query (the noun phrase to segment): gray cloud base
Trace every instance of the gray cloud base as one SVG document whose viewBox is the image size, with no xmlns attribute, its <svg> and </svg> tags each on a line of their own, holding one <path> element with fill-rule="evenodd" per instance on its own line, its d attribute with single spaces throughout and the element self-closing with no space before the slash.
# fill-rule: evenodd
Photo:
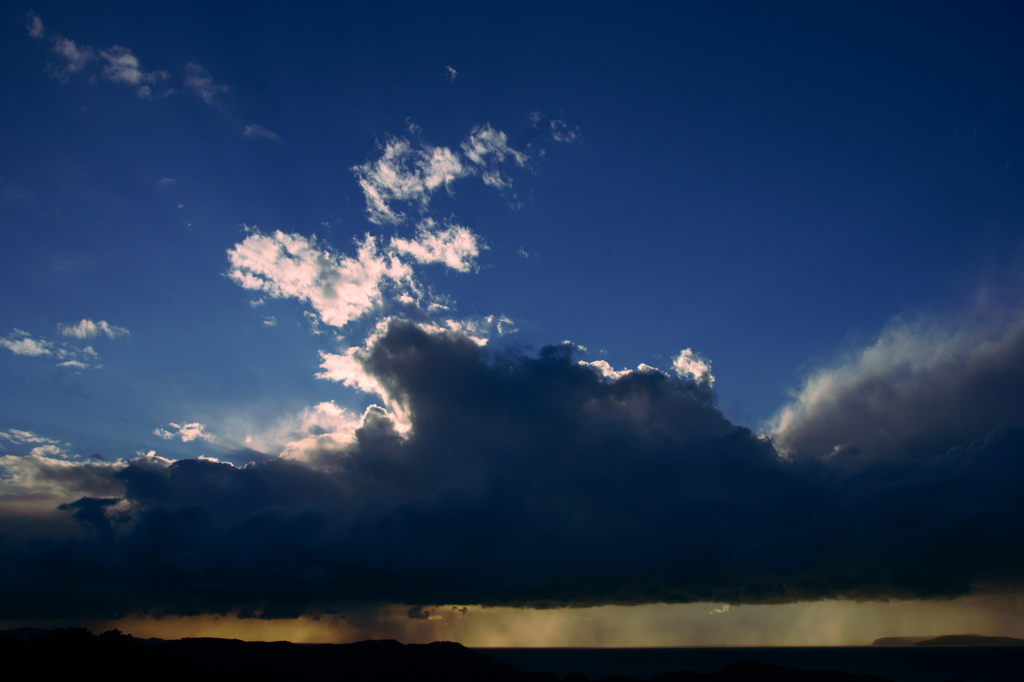
<svg viewBox="0 0 1024 682">
<path fill-rule="evenodd" d="M 635 372 L 610 381 L 588 366 L 574 363 L 569 346 L 544 348 L 535 358 L 515 352 L 489 353 L 461 334 L 424 332 L 411 323 L 394 321 L 369 352 L 364 366 L 409 413 L 413 429 L 402 437 L 385 411 L 370 411 L 354 442 L 340 451 L 319 452 L 312 463 L 276 459 L 241 468 L 208 460 L 183 460 L 161 467 L 141 459 L 105 470 L 124 491 L 123 498 L 85 497 L 64 507 L 91 533 L 83 540 L 46 540 L 0 550 L 0 618 L 112 616 L 139 610 L 192 613 L 242 611 L 243 615 L 294 616 L 309 610 L 342 610 L 352 602 L 545 606 L 687 601 L 761 603 L 826 598 L 931 598 L 1020 588 L 1023 565 L 1024 429 L 1010 423 L 924 455 L 882 458 L 851 467 L 834 458 L 780 458 L 771 441 L 729 423 L 716 407 L 710 387 L 653 372 Z"/>
</svg>

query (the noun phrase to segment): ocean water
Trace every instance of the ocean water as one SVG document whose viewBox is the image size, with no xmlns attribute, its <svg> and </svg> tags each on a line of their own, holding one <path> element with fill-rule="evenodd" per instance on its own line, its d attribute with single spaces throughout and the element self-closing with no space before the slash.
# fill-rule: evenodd
<svg viewBox="0 0 1024 682">
<path fill-rule="evenodd" d="M 967 682 L 1024 682 L 1024 647 L 866 647 L 794 647 L 650 648 L 608 649 L 584 648 L 481 648 L 475 649 L 527 672 L 549 672 L 561 677 L 573 672 L 582 673 L 592 680 L 605 675 L 620 674 L 643 680 L 661 673 L 683 670 L 691 670 L 707 674 L 739 660 L 754 660 L 774 665 L 810 670 L 836 670 L 849 673 L 873 675 L 899 682 L 943 682 L 959 678 Z"/>
</svg>

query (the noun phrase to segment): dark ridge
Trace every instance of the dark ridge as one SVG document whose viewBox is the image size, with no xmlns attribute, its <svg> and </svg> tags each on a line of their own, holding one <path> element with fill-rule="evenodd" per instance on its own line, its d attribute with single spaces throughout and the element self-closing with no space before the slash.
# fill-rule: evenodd
<svg viewBox="0 0 1024 682">
<path fill-rule="evenodd" d="M 6 631 L 26 634 L 28 642 L 14 637 L 0 637 L 0 655 L 7 668 L 29 670 L 43 679 L 97 677 L 105 679 L 136 678 L 152 681 L 226 682 L 311 681 L 343 679 L 348 682 L 559 682 L 558 677 L 548 673 L 528 673 L 451 641 L 406 645 L 390 640 L 337 645 L 304 645 L 285 642 L 246 642 L 237 639 L 189 638 L 179 640 L 135 639 L 114 629 L 96 636 L 84 628 L 64 628 L 40 637 L 36 632 Z M 774 666 L 752 661 L 740 661 L 709 675 L 688 671 L 660 674 L 645 682 L 886 682 L 882 678 L 831 671 L 808 671 Z M 630 677 L 609 675 L 593 682 L 642 682 Z M 565 677 L 562 682 L 590 682 L 585 676 L 577 673 Z"/>
<path fill-rule="evenodd" d="M 28 627 L 23 627 L 14 629 L 0 631 L 0 639 L 8 638 L 23 642 L 29 642 L 32 637 L 44 637 L 49 635 L 50 631 L 45 629 Z"/>
<path fill-rule="evenodd" d="M 933 638 L 924 636 L 903 636 L 901 637 L 885 637 L 879 638 L 873 641 L 871 646 L 912 646 L 918 643 Z"/>
<path fill-rule="evenodd" d="M 974 647 L 985 646 L 1024 646 L 1024 639 L 1000 636 L 986 636 L 974 634 L 962 634 L 960 635 L 945 635 L 928 639 L 918 642 L 913 646 L 970 646 Z"/>
</svg>

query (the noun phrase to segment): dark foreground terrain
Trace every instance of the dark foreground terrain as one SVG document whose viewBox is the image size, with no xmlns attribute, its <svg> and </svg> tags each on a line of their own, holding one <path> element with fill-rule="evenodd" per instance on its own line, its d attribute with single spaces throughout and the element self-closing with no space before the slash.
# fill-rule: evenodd
<svg viewBox="0 0 1024 682">
<path fill-rule="evenodd" d="M 152 680 L 254 680 L 342 680 L 346 682 L 389 682 L 393 681 L 456 682 L 484 681 L 505 682 L 635 682 L 635 678 L 616 675 L 591 680 L 576 672 L 560 679 L 552 673 L 524 672 L 489 656 L 450 642 L 404 645 L 392 640 L 338 645 L 304 645 L 281 642 L 270 643 L 208 638 L 188 638 L 179 640 L 137 639 L 114 630 L 95 636 L 81 628 L 65 628 L 48 632 L 24 630 L 0 632 L 0 655 L 7 669 L 20 669 L 48 679 L 95 674 L 108 679 L 129 676 Z M 831 671 L 807 671 L 742 660 L 709 674 L 687 671 L 666 673 L 647 678 L 647 682 L 873 682 L 885 678 Z"/>
</svg>

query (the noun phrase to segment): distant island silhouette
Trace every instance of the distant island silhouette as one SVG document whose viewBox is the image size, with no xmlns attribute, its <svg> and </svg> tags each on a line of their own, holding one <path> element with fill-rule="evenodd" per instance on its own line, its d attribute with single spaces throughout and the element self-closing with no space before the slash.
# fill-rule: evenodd
<svg viewBox="0 0 1024 682">
<path fill-rule="evenodd" d="M 1008 646 L 1024 646 L 1024 639 L 1000 636 L 989 636 L 974 634 L 958 634 L 927 637 L 921 636 L 885 637 L 876 639 L 871 646 L 961 646 L 978 647 L 995 646 L 999 647 Z"/>
</svg>

